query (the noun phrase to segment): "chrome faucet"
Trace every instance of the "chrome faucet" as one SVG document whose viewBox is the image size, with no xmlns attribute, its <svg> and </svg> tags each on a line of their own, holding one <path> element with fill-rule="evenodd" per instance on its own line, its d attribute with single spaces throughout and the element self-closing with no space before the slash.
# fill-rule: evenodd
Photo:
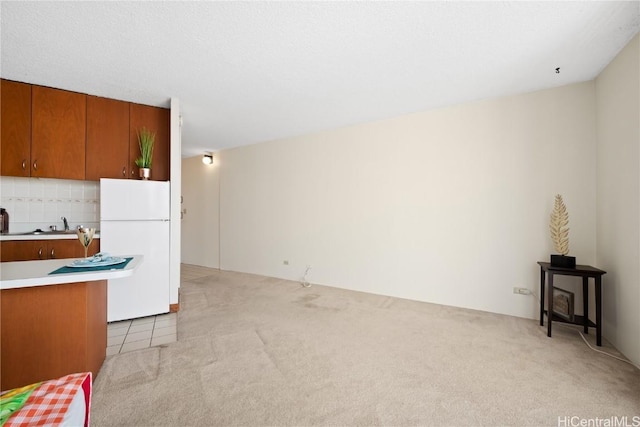
<svg viewBox="0 0 640 427">
<path fill-rule="evenodd" d="M 66 218 L 66 217 L 62 216 L 64 217 L 61 217 L 62 220 L 64 224 L 64 229 L 65 231 L 69 231 L 69 227 L 68 222 Z"/>
</svg>

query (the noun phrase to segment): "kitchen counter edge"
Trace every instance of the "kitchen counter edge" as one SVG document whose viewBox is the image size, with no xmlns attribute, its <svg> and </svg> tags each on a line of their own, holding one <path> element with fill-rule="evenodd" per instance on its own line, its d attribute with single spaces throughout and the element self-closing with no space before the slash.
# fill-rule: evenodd
<svg viewBox="0 0 640 427">
<path fill-rule="evenodd" d="M 0 234 L 0 242 L 5 241 L 12 241 L 41 240 L 45 240 L 78 239 L 77 234 L 73 233 L 65 234 L 19 234 L 21 233 L 14 234 L 9 234 Z M 94 235 L 94 239 L 99 239 L 101 234 L 97 233 Z"/>
<path fill-rule="evenodd" d="M 144 259 L 143 255 L 117 255 L 124 257 L 134 257 L 124 269 L 105 270 L 95 271 L 80 271 L 76 272 L 50 275 L 49 273 L 69 264 L 74 260 L 72 259 L 55 259 L 49 260 L 27 261 L 5 262 L 1 263 L 0 282 L 0 290 L 71 283 L 118 279 L 131 276 Z"/>
</svg>

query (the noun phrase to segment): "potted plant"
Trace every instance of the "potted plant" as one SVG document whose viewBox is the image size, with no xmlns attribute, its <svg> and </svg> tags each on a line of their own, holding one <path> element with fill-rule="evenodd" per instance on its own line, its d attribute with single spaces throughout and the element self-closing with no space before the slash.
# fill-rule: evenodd
<svg viewBox="0 0 640 427">
<path fill-rule="evenodd" d="M 569 232 L 568 224 L 569 218 L 566 208 L 561 195 L 557 194 L 555 197 L 554 209 L 550 218 L 550 233 L 555 249 L 560 254 L 556 255 L 551 255 L 550 264 L 555 267 L 572 268 L 576 268 L 576 261 L 575 257 L 567 256 L 569 249 L 569 240 L 568 236 Z"/>
<path fill-rule="evenodd" d="M 146 180 L 150 178 L 151 164 L 152 166 L 153 149 L 155 138 L 155 132 L 151 132 L 144 127 L 142 129 L 137 131 L 137 135 L 140 149 L 140 157 L 135 160 L 135 164 L 139 167 L 139 174 L 142 179 Z"/>
</svg>

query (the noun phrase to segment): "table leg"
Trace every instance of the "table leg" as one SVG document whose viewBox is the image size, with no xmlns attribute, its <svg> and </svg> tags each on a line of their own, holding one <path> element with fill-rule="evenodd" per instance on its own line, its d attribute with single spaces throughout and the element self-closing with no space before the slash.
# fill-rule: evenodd
<svg viewBox="0 0 640 427">
<path fill-rule="evenodd" d="M 589 320 L 588 316 L 589 314 L 589 310 L 588 297 L 589 299 L 588 290 L 588 277 L 584 276 L 582 279 L 583 295 L 583 313 L 584 319 L 583 323 L 584 327 L 584 333 L 588 335 L 588 328 Z"/>
<path fill-rule="evenodd" d="M 602 321 L 601 316 L 602 312 L 601 307 L 601 276 L 597 276 L 595 279 L 595 288 L 596 310 L 596 328 L 597 346 L 601 346 L 601 335 Z"/>
<path fill-rule="evenodd" d="M 543 268 L 541 266 L 540 271 L 540 326 L 543 326 L 544 314 L 545 289 L 545 273 Z"/>
<path fill-rule="evenodd" d="M 547 305 L 548 318 L 547 316 L 548 322 L 548 337 L 552 337 L 552 329 L 553 307 L 553 278 L 554 274 L 550 271 L 548 273 L 549 278 L 548 283 L 549 281 L 548 288 L 548 301 Z"/>
</svg>

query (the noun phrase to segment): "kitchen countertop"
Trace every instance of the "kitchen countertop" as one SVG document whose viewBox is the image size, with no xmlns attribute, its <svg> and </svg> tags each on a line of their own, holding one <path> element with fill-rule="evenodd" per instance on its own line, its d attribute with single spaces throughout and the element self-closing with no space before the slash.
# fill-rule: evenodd
<svg viewBox="0 0 640 427">
<path fill-rule="evenodd" d="M 0 241 L 32 240 L 49 240 L 72 239 L 78 239 L 77 234 L 73 233 L 63 234 L 51 234 L 47 233 L 39 234 L 27 234 L 17 233 L 13 234 L 10 233 L 6 234 L 0 234 Z M 100 235 L 98 231 L 94 235 L 94 239 L 99 239 Z"/>
<path fill-rule="evenodd" d="M 72 262 L 74 259 L 58 259 L 31 261 L 3 262 L 1 265 L 0 278 L 0 290 L 29 287 L 81 282 L 116 279 L 126 277 L 133 275 L 135 270 L 143 261 L 143 255 L 116 255 L 123 257 L 134 257 L 124 269 L 118 270 L 84 271 L 80 270 L 76 272 L 50 275 L 51 272 Z"/>
</svg>

